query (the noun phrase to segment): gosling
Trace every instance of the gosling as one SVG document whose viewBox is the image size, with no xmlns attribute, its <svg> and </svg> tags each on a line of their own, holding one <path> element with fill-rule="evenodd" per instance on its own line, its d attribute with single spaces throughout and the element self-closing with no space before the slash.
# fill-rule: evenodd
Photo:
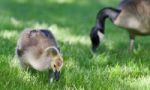
<svg viewBox="0 0 150 90">
<path fill-rule="evenodd" d="M 60 77 L 60 72 L 63 65 L 63 59 L 58 46 L 56 41 L 53 35 L 49 30 L 43 29 L 25 29 L 21 34 L 19 39 L 18 40 L 16 50 L 17 57 L 19 58 L 20 64 L 21 65 L 23 69 L 32 68 L 36 70 L 41 71 L 48 70 L 49 72 L 49 80 L 52 80 L 54 78 L 58 81 Z M 53 71 L 53 73 L 50 72 Z"/>
</svg>

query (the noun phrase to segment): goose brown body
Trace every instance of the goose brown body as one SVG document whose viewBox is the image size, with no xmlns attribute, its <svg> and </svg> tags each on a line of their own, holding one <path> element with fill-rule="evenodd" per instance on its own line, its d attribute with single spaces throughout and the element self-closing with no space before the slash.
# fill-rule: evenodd
<svg viewBox="0 0 150 90">
<path fill-rule="evenodd" d="M 118 26 L 122 27 L 126 29 L 131 33 L 133 33 L 141 35 L 146 35 L 150 34 L 150 0 L 127 0 L 125 5 L 123 6 L 121 11 L 120 13 L 114 21 L 114 24 Z"/>
</svg>

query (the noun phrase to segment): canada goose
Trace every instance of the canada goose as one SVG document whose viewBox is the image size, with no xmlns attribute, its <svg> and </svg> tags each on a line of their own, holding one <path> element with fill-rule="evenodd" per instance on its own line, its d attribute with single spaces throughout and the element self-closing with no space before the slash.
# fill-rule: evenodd
<svg viewBox="0 0 150 90">
<path fill-rule="evenodd" d="M 99 11 L 96 18 L 96 24 L 92 29 L 90 35 L 91 40 L 92 44 L 92 51 L 96 52 L 96 49 L 101 41 L 102 37 L 103 39 L 105 28 L 105 22 L 106 18 L 109 18 L 112 22 L 113 24 L 122 28 L 125 28 L 129 33 L 130 43 L 129 50 L 131 51 L 133 49 L 134 45 L 134 40 L 136 35 L 150 35 L 150 0 L 121 0 L 121 2 L 118 9 L 113 8 L 109 7 L 106 7 Z"/>
<path fill-rule="evenodd" d="M 50 79 L 52 78 L 50 74 L 50 71 L 52 68 L 53 72 L 54 76 L 55 74 L 55 79 L 58 80 L 59 78 L 60 71 L 63 65 L 63 59 L 61 55 L 56 42 L 54 37 L 50 31 L 43 29 L 37 30 L 29 29 L 25 29 L 20 36 L 19 40 L 18 40 L 16 49 L 16 53 L 19 59 L 21 66 L 26 69 L 27 67 L 31 67 L 39 71 L 48 70 L 49 70 L 49 75 Z"/>
</svg>

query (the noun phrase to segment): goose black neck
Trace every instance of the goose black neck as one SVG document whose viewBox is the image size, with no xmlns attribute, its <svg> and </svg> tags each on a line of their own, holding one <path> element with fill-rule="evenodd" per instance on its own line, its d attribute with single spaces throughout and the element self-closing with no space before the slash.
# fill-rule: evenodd
<svg viewBox="0 0 150 90">
<path fill-rule="evenodd" d="M 121 11 L 113 8 L 107 7 L 108 8 L 104 8 L 98 12 L 97 17 L 97 19 L 96 24 L 97 28 L 101 29 L 103 32 L 105 28 L 105 20 L 108 18 L 113 22 L 116 18 L 120 12 Z"/>
</svg>

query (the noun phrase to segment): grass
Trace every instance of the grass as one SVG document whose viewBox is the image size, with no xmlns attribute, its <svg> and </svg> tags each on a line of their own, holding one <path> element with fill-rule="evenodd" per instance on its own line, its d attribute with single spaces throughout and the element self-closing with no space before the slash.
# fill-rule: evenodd
<svg viewBox="0 0 150 90">
<path fill-rule="evenodd" d="M 1 20 L 0 29 L 0 89 L 3 90 L 67 90 L 150 90 L 150 63 L 149 56 L 150 52 L 149 41 L 150 37 L 136 37 L 136 46 L 133 53 L 128 53 L 128 33 L 124 30 L 116 27 L 112 25 L 110 21 L 107 21 L 106 32 L 105 38 L 103 42 L 100 46 L 96 55 L 93 55 L 90 50 L 91 45 L 90 42 L 89 35 L 91 27 L 95 24 L 95 17 L 98 10 L 106 6 L 111 6 L 115 7 L 117 4 L 117 0 L 82 0 L 80 1 L 74 0 L 19 0 L 0 0 L 0 22 Z M 20 33 L 23 29 L 28 27 L 37 28 L 46 28 L 51 29 L 57 40 L 63 54 L 64 60 L 64 66 L 62 71 L 60 80 L 58 82 L 48 83 L 48 72 L 28 71 L 22 71 L 15 56 L 15 52 L 16 42 Z"/>
</svg>

